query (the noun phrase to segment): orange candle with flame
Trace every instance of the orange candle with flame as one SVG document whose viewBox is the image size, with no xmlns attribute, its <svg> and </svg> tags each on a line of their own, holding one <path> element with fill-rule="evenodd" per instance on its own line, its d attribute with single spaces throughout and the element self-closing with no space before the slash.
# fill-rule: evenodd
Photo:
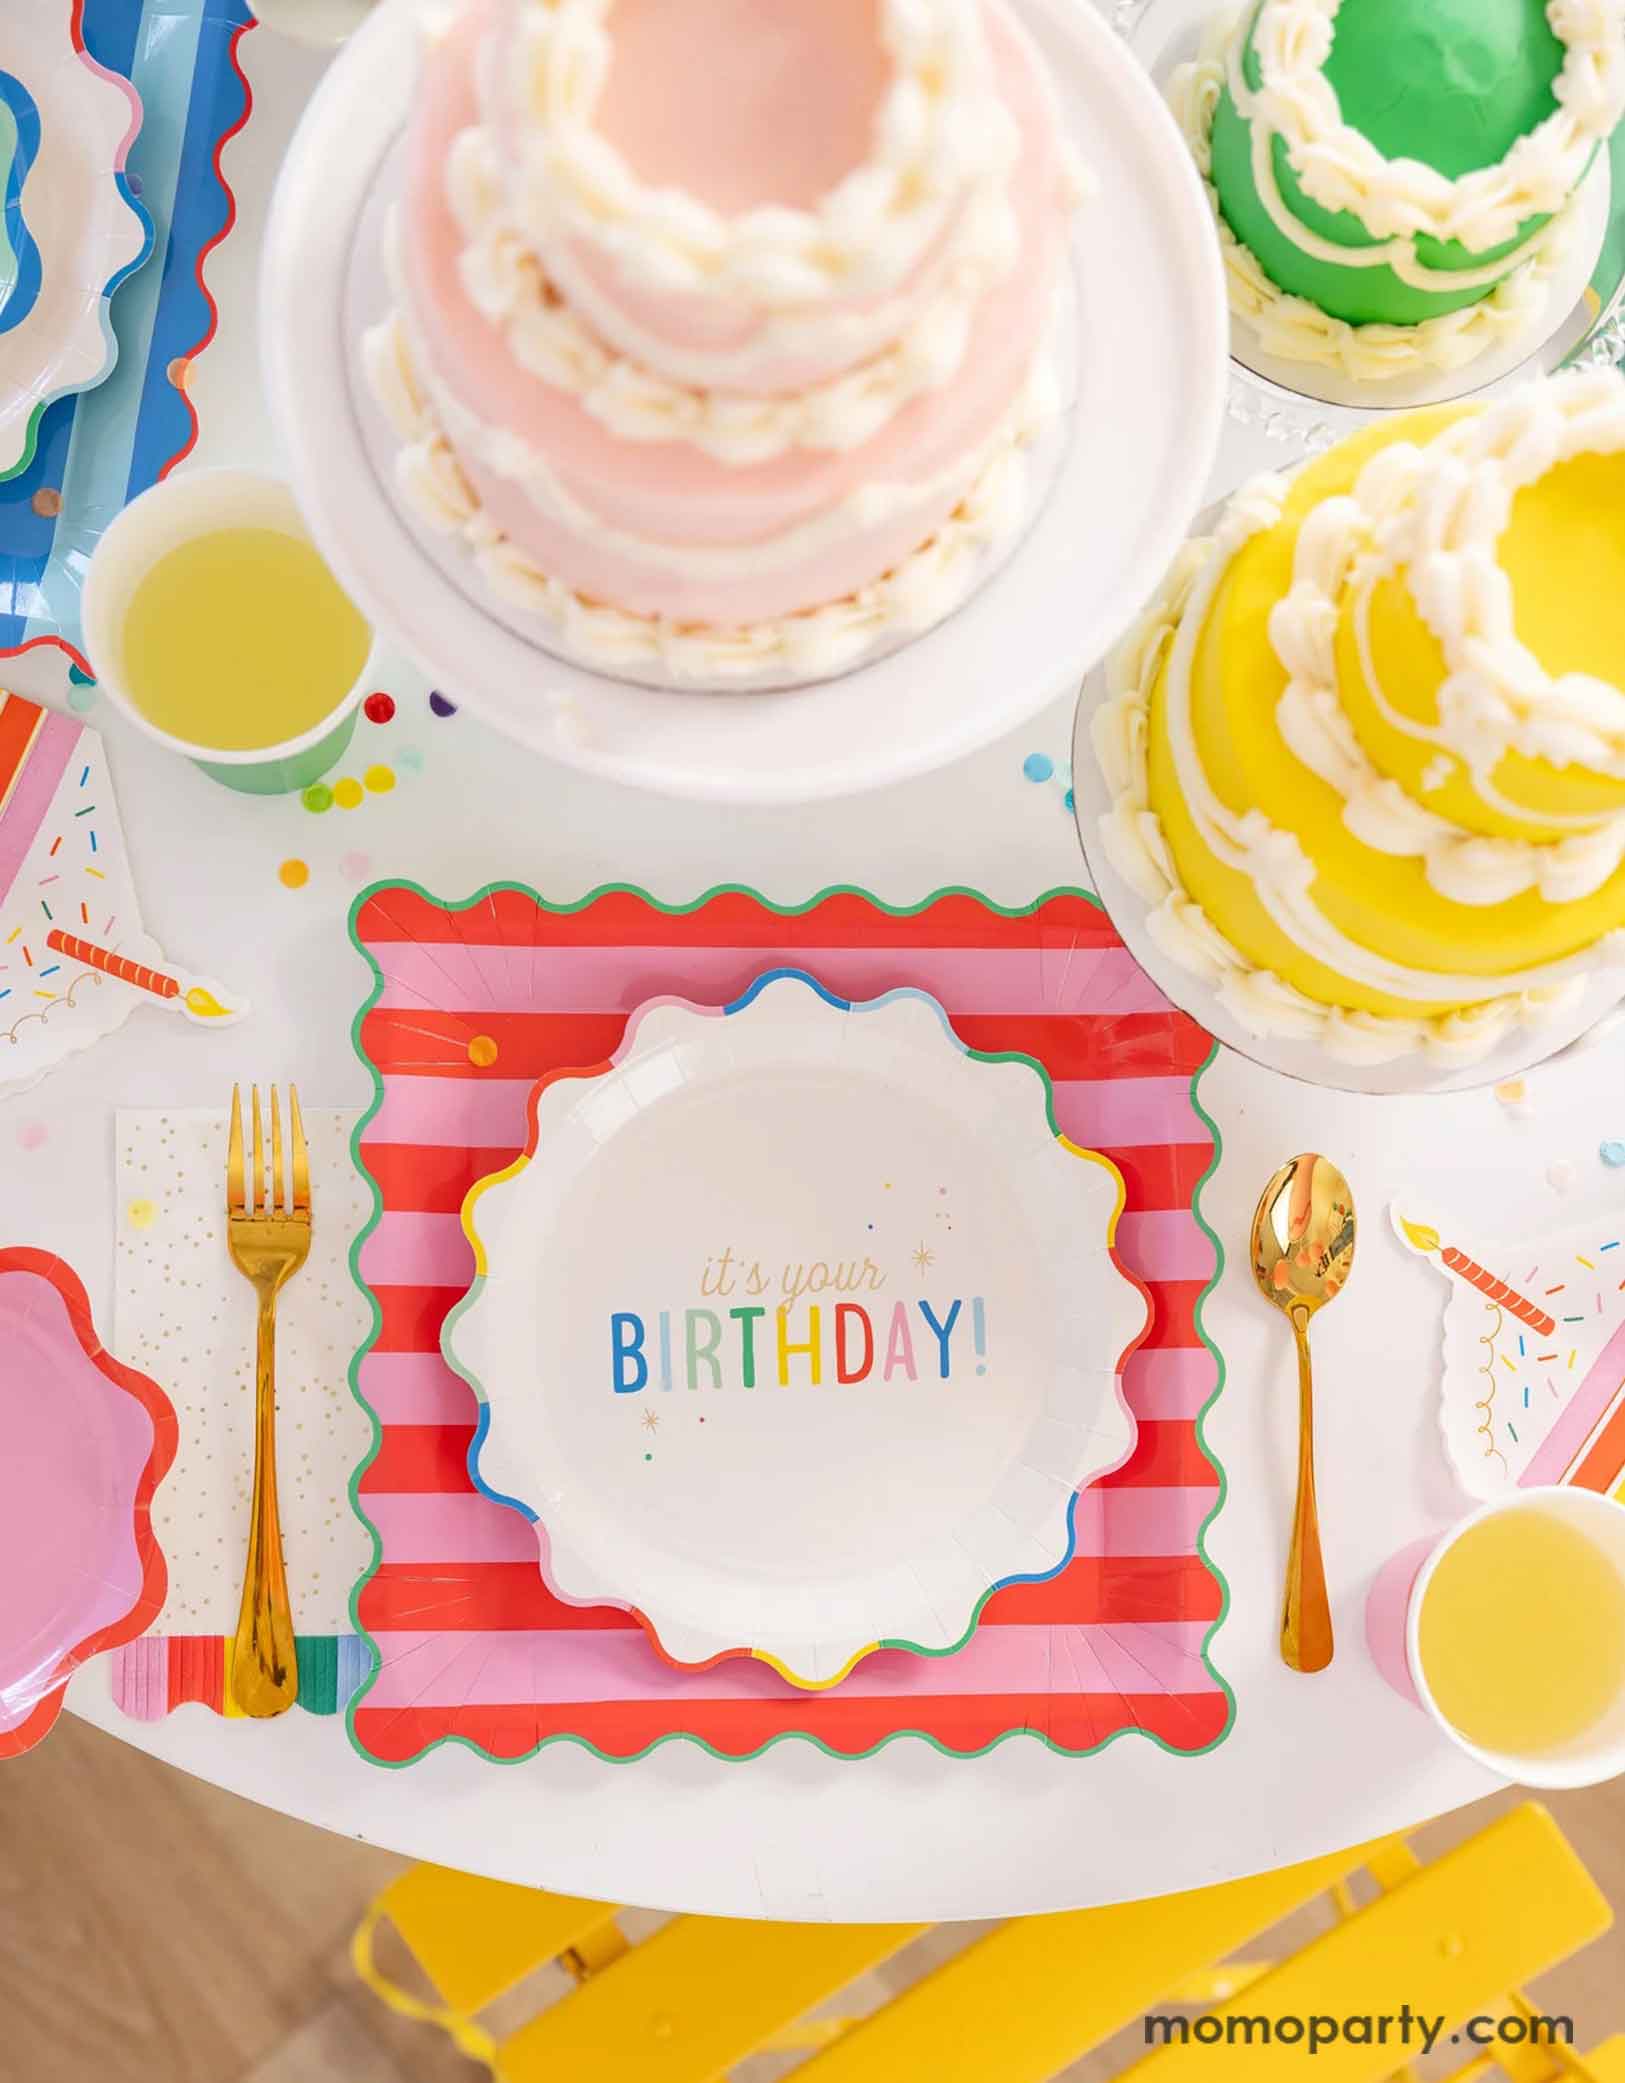
<svg viewBox="0 0 1625 2083">
<path fill-rule="evenodd" d="M 178 979 L 54 927 L 46 936 L 47 947 L 114 979 L 149 993 L 163 1001 L 177 1004 L 185 1013 L 199 1022 L 234 1019 L 238 1015 L 218 998 L 212 988 L 195 980 Z"/>
<path fill-rule="evenodd" d="M 1437 1232 L 1426 1226 L 1412 1223 L 1400 1218 L 1400 1228 L 1412 1248 L 1425 1255 L 1438 1255 L 1445 1267 L 1540 1336 L 1548 1336 L 1556 1330 L 1556 1320 L 1542 1308 L 1454 1247 L 1443 1247 Z"/>
</svg>

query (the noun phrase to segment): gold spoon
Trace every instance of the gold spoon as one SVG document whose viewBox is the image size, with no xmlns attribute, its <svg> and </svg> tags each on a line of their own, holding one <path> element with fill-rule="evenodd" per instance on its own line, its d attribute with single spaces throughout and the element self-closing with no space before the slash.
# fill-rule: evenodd
<svg viewBox="0 0 1625 2083">
<path fill-rule="evenodd" d="M 1251 1238 L 1253 1269 L 1261 1293 L 1286 1315 L 1292 1327 L 1298 1355 L 1300 1398 L 1300 1435 L 1298 1489 L 1289 1556 L 1281 1644 L 1283 1659 L 1294 1670 L 1313 1673 L 1330 1665 L 1335 1647 L 1320 1544 L 1313 1455 L 1313 1394 L 1308 1332 L 1310 1318 L 1345 1287 L 1354 1259 L 1356 1220 L 1351 1191 L 1341 1172 L 1324 1157 L 1306 1153 L 1281 1168 L 1269 1182 L 1257 1207 Z"/>
</svg>

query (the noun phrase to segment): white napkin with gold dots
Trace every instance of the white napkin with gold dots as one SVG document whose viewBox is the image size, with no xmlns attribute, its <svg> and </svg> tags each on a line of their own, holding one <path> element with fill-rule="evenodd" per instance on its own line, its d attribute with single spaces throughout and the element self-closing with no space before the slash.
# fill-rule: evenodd
<svg viewBox="0 0 1625 2083">
<path fill-rule="evenodd" d="M 256 1305 L 253 1290 L 229 1260 L 225 1227 L 226 1109 L 120 1110 L 117 1119 L 116 1351 L 164 1387 L 180 1419 L 178 1458 L 153 1499 L 153 1526 L 168 1565 L 168 1597 L 153 1631 L 160 1635 L 231 1634 L 237 1622 L 252 1486 Z M 348 1153 L 355 1112 L 305 1107 L 314 1217 L 310 1259 L 279 1297 L 277 1338 L 278 1474 L 286 1561 L 300 1635 L 348 1634 L 348 1595 L 371 1555 L 370 1539 L 350 1508 L 348 1479 L 371 1441 L 371 1424 L 350 1391 L 347 1370 L 371 1323 L 371 1312 L 348 1271 L 348 1248 L 370 1211 L 371 1198 Z"/>
</svg>

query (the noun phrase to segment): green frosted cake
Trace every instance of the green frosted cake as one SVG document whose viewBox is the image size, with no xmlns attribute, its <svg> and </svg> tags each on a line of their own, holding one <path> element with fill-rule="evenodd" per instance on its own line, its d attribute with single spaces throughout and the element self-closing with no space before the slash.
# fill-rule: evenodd
<svg viewBox="0 0 1625 2083">
<path fill-rule="evenodd" d="M 1257 329 L 1268 354 L 1338 367 L 1365 379 L 1461 366 L 1538 317 L 1574 212 L 1570 205 L 1625 110 L 1625 0 L 1271 0 L 1258 0 L 1241 19 L 1218 26 L 1200 60 L 1176 75 L 1172 98 L 1212 192 L 1226 246 L 1233 307 Z"/>
</svg>

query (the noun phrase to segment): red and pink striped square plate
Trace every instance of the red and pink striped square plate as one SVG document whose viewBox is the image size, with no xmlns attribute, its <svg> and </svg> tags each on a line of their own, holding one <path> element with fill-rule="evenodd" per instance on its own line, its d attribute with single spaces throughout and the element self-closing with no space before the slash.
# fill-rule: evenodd
<svg viewBox="0 0 1625 2083">
<path fill-rule="evenodd" d="M 1018 912 L 956 890 L 899 912 L 856 890 L 830 890 L 801 908 L 778 909 L 748 890 L 720 889 L 681 909 L 619 886 L 564 907 L 508 885 L 453 907 L 410 885 L 383 885 L 357 900 L 351 930 L 377 975 L 355 1035 L 378 1089 L 355 1142 L 377 1206 L 353 1259 L 376 1319 L 352 1378 L 378 1429 L 352 1491 L 378 1549 L 354 1606 L 377 1663 L 350 1706 L 350 1734 L 365 1757 L 400 1766 L 453 1737 L 506 1761 L 563 1738 L 620 1761 L 679 1736 L 736 1759 L 790 1736 L 854 1757 L 905 1734 L 965 1755 L 1021 1733 L 1079 1755 L 1135 1730 L 1180 1753 L 1211 1749 L 1230 1727 L 1232 1697 L 1206 1655 L 1226 1594 L 1201 1545 L 1224 1488 L 1200 1429 L 1223 1372 L 1199 1319 L 1220 1255 L 1196 1205 L 1218 1148 L 1196 1090 L 1214 1044 L 1140 973 L 1091 898 L 1061 890 Z M 529 1089 L 544 1072 L 604 1062 L 619 1045 L 629 1012 L 655 994 L 725 1004 L 776 965 L 797 966 L 851 999 L 910 985 L 937 997 L 969 1047 L 1032 1054 L 1050 1073 L 1061 1132 L 1113 1158 L 1128 1185 L 1117 1248 L 1152 1291 L 1154 1327 L 1124 1373 L 1139 1436 L 1130 1461 L 1085 1496 L 1075 1560 L 1055 1579 L 997 1593 L 967 1648 L 943 1659 L 883 1651 L 830 1693 L 799 1692 L 752 1658 L 684 1674 L 662 1662 L 628 1613 L 560 1605 L 542 1584 L 531 1523 L 476 1491 L 467 1470 L 475 1401 L 440 1357 L 440 1325 L 473 1276 L 459 1211 L 468 1188 L 522 1149 Z"/>
</svg>

